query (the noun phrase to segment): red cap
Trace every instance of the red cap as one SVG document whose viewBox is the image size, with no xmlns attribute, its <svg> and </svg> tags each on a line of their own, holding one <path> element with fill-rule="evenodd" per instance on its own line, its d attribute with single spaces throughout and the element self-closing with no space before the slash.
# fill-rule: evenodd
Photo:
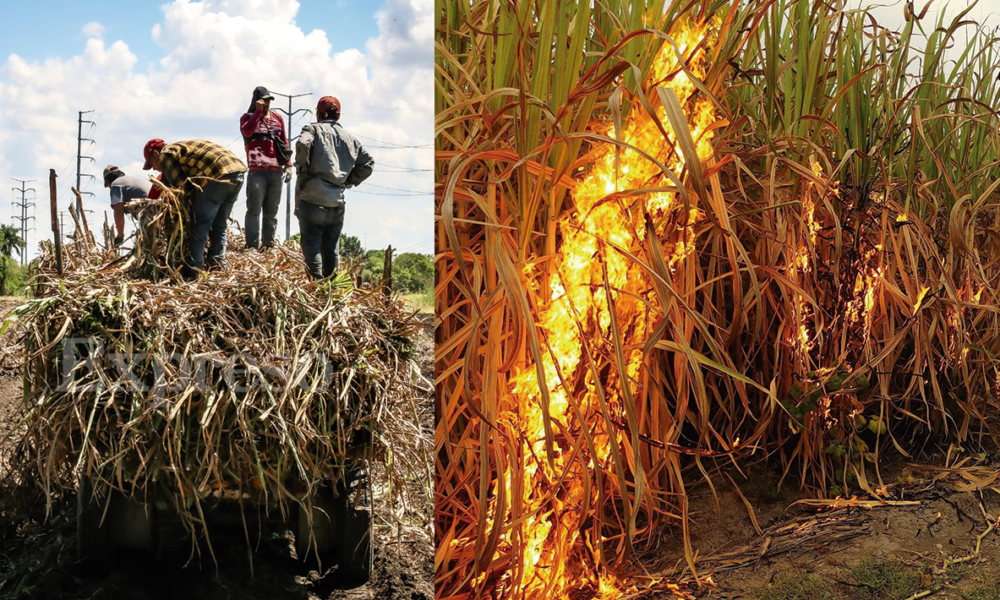
<svg viewBox="0 0 1000 600">
<path fill-rule="evenodd" d="M 142 170 L 148 170 L 152 168 L 150 161 L 150 156 L 153 151 L 162 149 L 165 145 L 165 143 L 162 139 L 154 138 L 147 142 L 144 148 L 144 155 L 145 163 Z"/>
<path fill-rule="evenodd" d="M 156 185 L 152 185 L 150 190 L 146 198 L 153 199 L 158 199 L 161 194 L 161 188 Z M 157 178 L 157 180 L 162 182 L 162 172 Z"/>
<path fill-rule="evenodd" d="M 316 114 L 318 119 L 332 118 L 339 121 L 341 109 L 339 100 L 335 97 L 329 96 L 324 96 L 318 101 Z M 332 111 L 334 115 L 328 115 Z"/>
</svg>

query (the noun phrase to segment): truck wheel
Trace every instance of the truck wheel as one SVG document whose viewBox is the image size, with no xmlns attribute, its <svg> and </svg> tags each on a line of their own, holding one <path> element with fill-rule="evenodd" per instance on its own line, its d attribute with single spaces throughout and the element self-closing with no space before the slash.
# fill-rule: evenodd
<svg viewBox="0 0 1000 600">
<path fill-rule="evenodd" d="M 108 498 L 102 499 L 94 496 L 92 484 L 88 477 L 81 476 L 78 488 L 77 525 L 77 560 L 93 568 L 106 568 L 111 566 L 113 562 L 113 546 L 111 538 L 111 528 L 107 520 L 103 523 L 105 508 Z"/>
<path fill-rule="evenodd" d="M 338 571 L 346 580 L 361 583 L 367 582 L 371 576 L 373 567 L 372 540 L 371 530 L 372 526 L 370 509 L 364 508 L 356 509 L 345 505 L 338 512 L 340 534 L 336 541 L 336 553 L 339 566 Z"/>
<path fill-rule="evenodd" d="M 352 481 L 367 486 L 367 476 L 363 480 L 354 472 L 347 482 L 340 482 L 335 498 L 333 488 L 321 487 L 312 498 L 312 523 L 309 522 L 309 512 L 300 503 L 296 541 L 297 553 L 300 558 L 319 552 L 319 559 L 324 566 L 337 565 L 336 575 L 345 581 L 364 583 L 370 579 L 373 568 L 371 511 L 367 508 L 354 508 L 349 498 Z"/>
<path fill-rule="evenodd" d="M 312 510 L 311 514 L 304 504 L 300 503 L 298 509 L 298 519 L 296 537 L 296 551 L 300 560 L 310 556 L 316 558 L 325 563 L 335 558 L 331 556 L 330 547 L 335 535 L 335 513 L 332 503 L 326 494 L 319 492 L 312 497 Z"/>
</svg>

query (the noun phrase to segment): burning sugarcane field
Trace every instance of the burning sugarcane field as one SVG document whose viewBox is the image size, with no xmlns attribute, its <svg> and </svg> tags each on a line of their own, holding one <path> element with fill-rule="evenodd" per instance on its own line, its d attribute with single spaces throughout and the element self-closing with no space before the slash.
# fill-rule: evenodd
<svg viewBox="0 0 1000 600">
<path fill-rule="evenodd" d="M 897 3 L 890 14 L 843 0 L 541 1 L 513 3 L 462 0 L 438 3 L 436 61 L 436 594 L 440 600 L 675 598 L 845 599 L 1000 598 L 1000 311 L 996 305 L 1000 275 L 1000 98 L 997 32 L 976 18 L 975 2 Z"/>
</svg>

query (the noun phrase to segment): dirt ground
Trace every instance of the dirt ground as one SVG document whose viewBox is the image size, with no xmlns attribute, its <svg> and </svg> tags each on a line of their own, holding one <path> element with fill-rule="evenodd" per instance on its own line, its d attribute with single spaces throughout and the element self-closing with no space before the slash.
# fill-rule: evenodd
<svg viewBox="0 0 1000 600">
<path fill-rule="evenodd" d="M 97 573 L 76 564 L 76 496 L 59 499 L 47 520 L 43 506 L 36 507 L 29 515 L 13 519 L 4 513 L 4 505 L 0 497 L 0 600 L 28 599 L 98 600 L 127 598 L 131 600 L 164 599 L 190 600 L 196 598 L 261 600 L 265 599 L 356 600 L 431 600 L 433 596 L 433 536 L 420 534 L 418 522 L 414 527 L 418 535 L 405 535 L 399 544 L 396 529 L 385 526 L 376 528 L 374 550 L 375 570 L 368 584 L 354 588 L 338 581 L 335 572 L 319 573 L 294 558 L 289 533 L 274 532 L 254 541 L 251 553 L 241 531 L 231 539 L 213 539 L 216 563 L 206 553 L 192 559 L 190 548 L 156 557 L 139 553 L 119 558 L 119 563 L 112 572 Z M 16 428 L 21 412 L 21 378 L 17 372 L 0 375 L 0 441 Z M 433 365 L 432 319 L 427 321 L 418 341 L 419 365 L 427 378 L 426 365 Z M 422 423 L 429 438 L 433 429 L 433 396 L 427 393 L 421 402 Z M 0 316 L 17 302 L 0 299 Z M 426 520 L 430 521 L 430 506 Z"/>
<path fill-rule="evenodd" d="M 717 600 L 916 600 L 920 598 L 977 600 L 1000 599 L 1000 492 L 1000 463 L 981 456 L 954 456 L 929 458 L 926 464 L 942 466 L 966 458 L 962 471 L 951 472 L 900 463 L 882 473 L 891 502 L 904 504 L 823 508 L 794 503 L 804 497 L 790 485 L 779 491 L 775 471 L 764 468 L 751 469 L 747 479 L 735 476 L 746 503 L 731 484 L 716 488 L 719 504 L 705 485 L 694 490 L 689 505 L 700 509 L 693 513 L 692 545 L 698 552 L 699 575 L 711 574 L 714 585 L 690 590 L 694 597 Z M 650 572 L 666 575 L 686 572 L 679 530 L 662 537 L 657 547 L 678 549 L 665 555 L 651 551 L 645 563 Z M 971 476 L 981 481 L 977 490 L 962 491 Z M 755 531 L 753 517 L 762 532 Z M 673 598 L 661 593 L 654 597 Z"/>
</svg>

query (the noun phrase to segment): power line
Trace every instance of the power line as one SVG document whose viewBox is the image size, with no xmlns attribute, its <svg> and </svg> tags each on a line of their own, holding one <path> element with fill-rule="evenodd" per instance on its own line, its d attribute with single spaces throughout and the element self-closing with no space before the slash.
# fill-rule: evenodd
<svg viewBox="0 0 1000 600">
<path fill-rule="evenodd" d="M 70 158 L 64 166 L 63 168 L 57 171 L 57 177 L 62 177 L 65 173 L 66 170 L 71 166 L 73 161 L 75 157 L 71 156 Z"/>
<path fill-rule="evenodd" d="M 404 167 L 396 165 L 387 164 L 387 163 L 380 162 L 376 165 L 386 166 L 395 168 L 400 169 L 408 169 L 411 167 Z M 433 171 L 433 169 L 416 169 L 414 170 L 427 171 Z"/>
<path fill-rule="evenodd" d="M 434 242 L 434 238 L 430 238 L 425 240 L 418 243 L 412 244 L 397 249 L 401 252 L 409 252 L 418 249 L 422 248 Z"/>
<path fill-rule="evenodd" d="M 387 142 L 359 134 L 355 133 L 353 134 L 357 137 L 360 137 L 364 139 L 370 140 L 380 144 L 383 144 L 388 147 L 405 148 L 428 148 L 433 147 L 433 143 L 414 145 L 405 145 Z"/>
<path fill-rule="evenodd" d="M 380 149 L 391 150 L 414 149 L 421 149 L 425 150 L 433 148 L 433 145 L 421 146 L 382 146 L 375 145 L 371 146 L 365 146 L 365 149 Z"/>
<path fill-rule="evenodd" d="M 354 117 L 369 117 L 384 116 L 387 114 L 405 114 L 426 113 L 431 114 L 434 109 L 422 108 L 414 108 L 409 110 L 386 107 L 367 106 L 364 108 L 372 109 L 383 112 L 373 113 L 365 113 L 361 114 L 349 113 L 349 116 Z"/>
<path fill-rule="evenodd" d="M 408 197 L 431 196 L 435 195 L 432 193 L 396 193 L 374 192 L 368 192 L 361 190 L 352 190 L 351 193 L 354 193 L 370 195 L 389 196 Z"/>
<path fill-rule="evenodd" d="M 399 192 L 404 192 L 419 195 L 432 195 L 432 193 L 419 191 L 420 190 L 411 190 L 395 188 L 384 186 L 379 185 L 371 183 L 365 184 L 368 186 Z"/>
<path fill-rule="evenodd" d="M 307 116 L 303 114 L 296 119 L 292 125 L 292 127 L 293 127 L 299 123 Z M 291 127 L 290 126 L 289 131 L 291 131 Z M 306 108 L 307 112 L 311 112 L 312 111 L 308 111 Z"/>
<path fill-rule="evenodd" d="M 378 168 L 379 166 L 376 162 L 376 168 L 374 169 L 376 172 L 391 173 L 407 173 L 428 172 L 432 172 L 434 169 L 424 169 L 404 168 L 392 167 L 389 165 L 382 165 L 382 167 L 390 167 L 392 170 L 386 170 L 383 168 Z"/>
<path fill-rule="evenodd" d="M 120 151 L 124 155 L 132 159 L 140 162 L 144 162 L 144 159 L 138 157 L 126 151 L 122 148 L 106 133 L 94 122 L 93 128 L 98 131 L 99 131 L 103 138 Z"/>
<path fill-rule="evenodd" d="M 242 140 L 242 135 L 235 138 L 230 142 L 224 145 L 228 148 L 228 149 L 233 150 L 231 147 L 233 144 L 240 140 Z"/>
</svg>

